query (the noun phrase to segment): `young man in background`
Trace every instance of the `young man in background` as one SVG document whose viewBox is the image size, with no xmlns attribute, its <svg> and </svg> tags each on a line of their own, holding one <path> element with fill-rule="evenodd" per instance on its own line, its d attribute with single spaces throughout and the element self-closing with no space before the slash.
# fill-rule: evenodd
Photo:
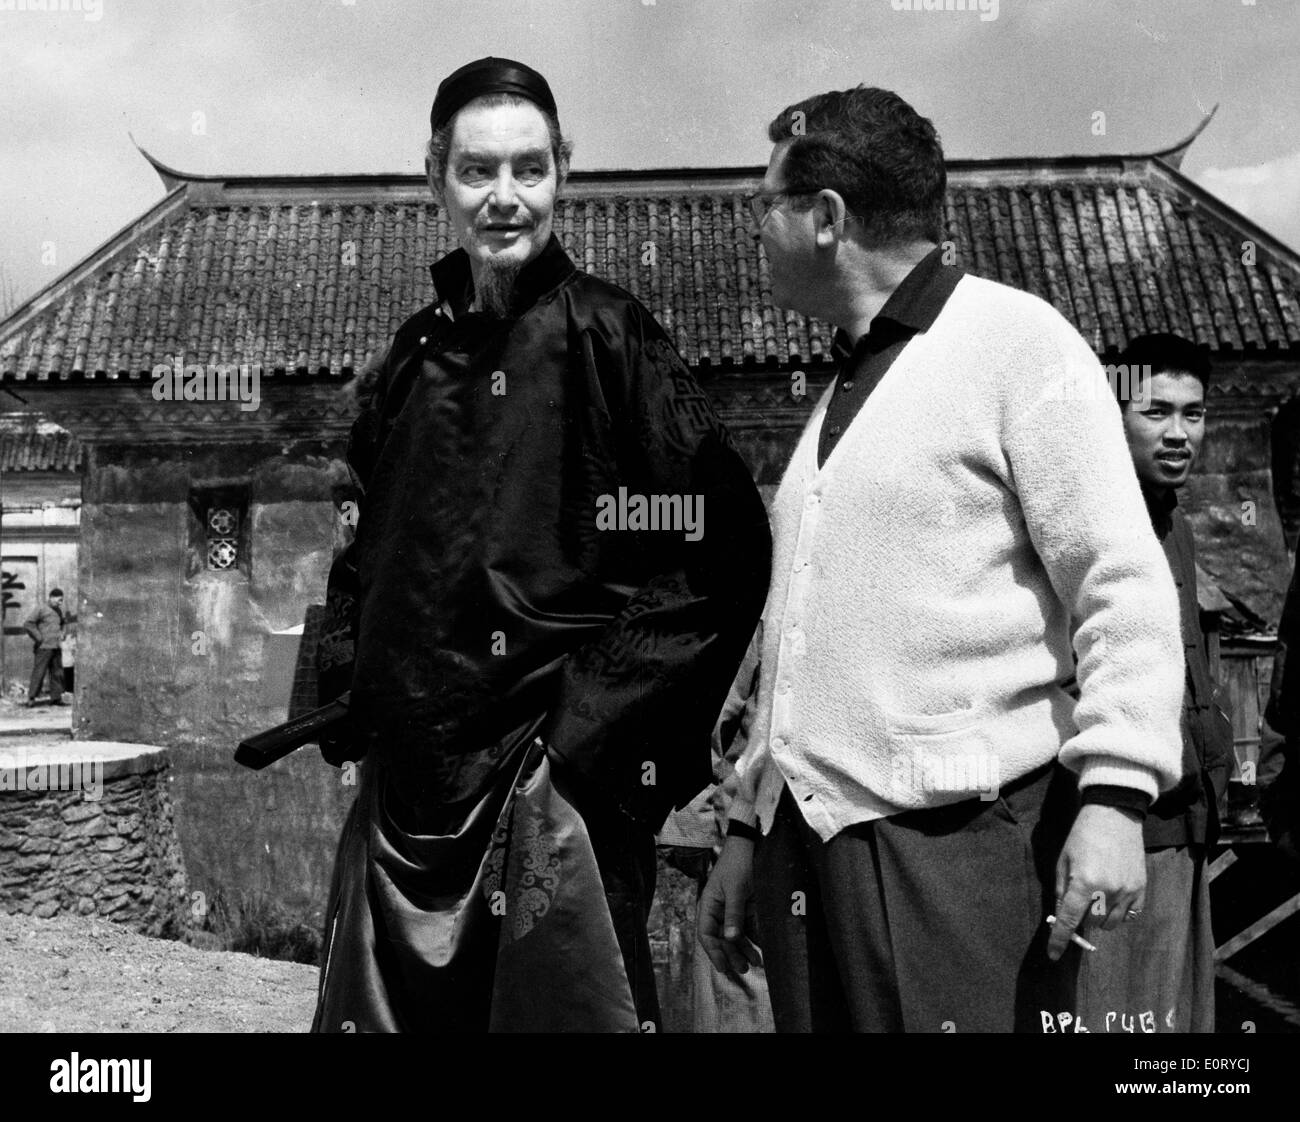
<svg viewBox="0 0 1300 1122">
<path fill-rule="evenodd" d="M 1193 535 L 1176 499 L 1200 455 L 1205 429 L 1209 360 L 1200 348 L 1175 334 L 1150 334 L 1134 339 L 1119 360 L 1114 388 L 1122 410 L 1125 433 L 1155 534 L 1161 543 L 1178 591 L 1185 658 L 1185 680 L 1182 718 L 1183 774 L 1180 783 L 1151 804 L 1143 826 L 1147 879 L 1144 911 L 1118 929 L 1087 934 L 1098 950 L 1083 957 L 1078 980 L 1079 1015 L 1090 1031 L 1155 1031 L 1210 1032 L 1214 1030 L 1214 947 L 1204 854 L 1217 837 L 1219 805 L 1224 796 L 1232 758 L 1232 728 L 1217 703 L 1199 618 Z"/>
</svg>

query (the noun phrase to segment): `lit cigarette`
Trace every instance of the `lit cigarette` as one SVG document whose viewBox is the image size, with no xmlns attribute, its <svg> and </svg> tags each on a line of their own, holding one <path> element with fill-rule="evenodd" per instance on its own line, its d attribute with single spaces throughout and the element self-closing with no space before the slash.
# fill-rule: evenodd
<svg viewBox="0 0 1300 1122">
<path fill-rule="evenodd" d="M 1095 952 L 1097 948 L 1086 940 L 1076 933 L 1071 933 L 1071 941 L 1087 951 L 1091 952 Z M 1048 925 L 1054 925 L 1056 921 L 1055 915 L 1050 915 L 1045 918 Z"/>
</svg>

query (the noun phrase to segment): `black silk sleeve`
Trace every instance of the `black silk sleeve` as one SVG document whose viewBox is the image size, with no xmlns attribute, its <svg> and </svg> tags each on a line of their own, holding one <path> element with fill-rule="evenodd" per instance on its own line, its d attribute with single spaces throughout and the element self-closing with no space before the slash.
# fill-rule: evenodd
<svg viewBox="0 0 1300 1122">
<path fill-rule="evenodd" d="M 751 475 L 707 398 L 655 321 L 640 308 L 629 315 L 625 332 L 584 331 L 581 346 L 587 376 L 605 385 L 618 452 L 620 478 L 626 480 L 629 497 L 676 496 L 693 501 L 699 540 L 689 540 L 687 530 L 613 530 L 636 534 L 641 575 L 621 611 L 592 640 L 565 658 L 555 703 L 542 734 L 547 743 L 583 780 L 608 793 L 623 810 L 656 829 L 673 805 L 680 806 L 711 784 L 711 731 L 755 626 L 767 594 L 772 544 L 766 512 Z"/>
<path fill-rule="evenodd" d="M 317 705 L 322 706 L 346 693 L 351 688 L 358 628 L 359 584 L 354 537 L 334 558 L 328 575 L 323 618 L 315 655 L 317 678 Z M 350 433 L 347 456 L 353 487 L 340 513 L 354 528 L 359 520 L 366 481 L 373 462 L 383 390 L 389 375 L 388 351 L 373 359 L 358 375 L 356 385 L 347 387 L 360 411 Z M 323 759 L 335 766 L 362 758 L 366 753 L 350 727 L 345 726 L 319 740 Z"/>
</svg>

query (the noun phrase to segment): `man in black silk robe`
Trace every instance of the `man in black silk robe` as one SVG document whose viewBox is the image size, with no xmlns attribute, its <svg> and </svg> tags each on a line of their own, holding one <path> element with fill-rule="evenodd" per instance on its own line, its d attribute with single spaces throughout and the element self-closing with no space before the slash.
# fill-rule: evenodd
<svg viewBox="0 0 1300 1122">
<path fill-rule="evenodd" d="M 767 516 L 748 472 L 704 395 L 651 315 L 630 294 L 576 269 L 550 230 L 554 198 L 568 166 L 550 92 L 540 74 L 509 60 L 485 59 L 456 71 L 438 90 L 428 160 L 430 182 L 463 246 L 431 267 L 437 299 L 406 322 L 357 394 L 361 409 L 348 448 L 361 508 L 355 539 L 331 570 L 322 663 L 322 701 L 351 688 L 351 728 L 323 749 L 332 763 L 364 757 L 360 792 L 341 839 L 327 921 L 316 1031 L 499 1030 L 657 1030 L 659 1017 L 645 924 L 655 883 L 654 833 L 666 814 L 710 784 L 710 731 L 761 612 L 770 570 Z"/>
</svg>

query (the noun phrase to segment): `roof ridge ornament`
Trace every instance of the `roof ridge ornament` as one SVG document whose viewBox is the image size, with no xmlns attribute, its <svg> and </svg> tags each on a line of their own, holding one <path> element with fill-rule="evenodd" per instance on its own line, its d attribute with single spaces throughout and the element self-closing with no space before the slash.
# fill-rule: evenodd
<svg viewBox="0 0 1300 1122">
<path fill-rule="evenodd" d="M 1195 128 L 1185 139 L 1166 149 L 1150 153 L 1147 158 L 1162 160 L 1176 170 L 1181 170 L 1181 164 L 1192 144 L 1206 128 L 1214 117 L 1219 107 L 1217 101 Z"/>
<path fill-rule="evenodd" d="M 151 166 L 159 176 L 163 183 L 165 190 L 169 192 L 179 185 L 191 183 L 208 177 L 197 176 L 182 172 L 167 165 L 158 160 L 137 142 L 132 134 L 128 129 L 128 137 L 132 144 Z"/>
</svg>

